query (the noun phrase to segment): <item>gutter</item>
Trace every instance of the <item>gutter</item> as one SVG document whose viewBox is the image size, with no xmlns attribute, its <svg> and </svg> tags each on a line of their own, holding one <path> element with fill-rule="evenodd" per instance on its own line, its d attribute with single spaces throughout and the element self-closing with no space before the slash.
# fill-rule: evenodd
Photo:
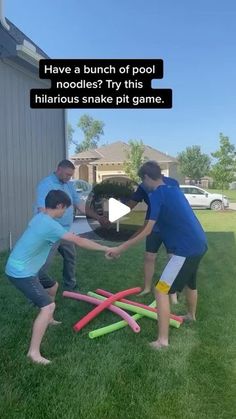
<svg viewBox="0 0 236 419">
<path fill-rule="evenodd" d="M 33 65 L 37 67 L 38 67 L 39 63 L 39 60 L 45 58 L 43 56 L 36 52 L 36 47 L 28 41 L 24 39 L 23 44 L 19 45 L 16 46 L 17 54 L 17 56 L 28 62 Z"/>
</svg>

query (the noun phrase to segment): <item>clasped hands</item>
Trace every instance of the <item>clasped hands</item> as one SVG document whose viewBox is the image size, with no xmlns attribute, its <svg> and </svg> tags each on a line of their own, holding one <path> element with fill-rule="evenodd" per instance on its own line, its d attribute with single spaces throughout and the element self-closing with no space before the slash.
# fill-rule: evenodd
<svg viewBox="0 0 236 419">
<path fill-rule="evenodd" d="M 105 251 L 105 255 L 106 259 L 118 259 L 120 256 L 121 250 L 121 246 L 119 246 L 111 248 L 107 247 Z"/>
<path fill-rule="evenodd" d="M 106 228 L 110 228 L 111 226 L 111 224 L 107 216 L 103 215 L 102 216 L 98 216 L 97 219 L 97 220 L 100 224 L 102 227 Z"/>
</svg>

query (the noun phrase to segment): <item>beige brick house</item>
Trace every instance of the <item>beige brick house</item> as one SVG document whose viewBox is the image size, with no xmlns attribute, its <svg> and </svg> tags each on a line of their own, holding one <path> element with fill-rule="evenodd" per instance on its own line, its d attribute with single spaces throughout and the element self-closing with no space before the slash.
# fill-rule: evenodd
<svg viewBox="0 0 236 419">
<path fill-rule="evenodd" d="M 70 157 L 70 159 L 74 164 L 76 168 L 74 178 L 86 180 L 90 183 L 99 183 L 106 179 L 114 177 L 121 177 L 122 179 L 127 178 L 127 176 L 124 170 L 124 161 L 127 160 L 127 154 L 129 150 L 129 146 L 126 142 L 118 141 L 108 145 L 82 152 Z M 159 151 L 149 146 L 145 146 L 144 157 L 148 160 L 154 160 L 158 162 L 162 168 L 162 172 L 164 175 L 173 177 L 179 180 L 179 176 L 177 170 L 178 164 L 177 159 Z"/>
</svg>

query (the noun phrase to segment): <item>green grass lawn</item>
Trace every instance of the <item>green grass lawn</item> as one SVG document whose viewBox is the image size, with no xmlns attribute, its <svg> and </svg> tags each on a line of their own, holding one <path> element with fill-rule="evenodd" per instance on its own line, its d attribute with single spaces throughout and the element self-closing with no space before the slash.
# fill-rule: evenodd
<svg viewBox="0 0 236 419">
<path fill-rule="evenodd" d="M 170 329 L 170 348 L 162 352 L 154 352 L 146 344 L 156 338 L 156 322 L 149 319 L 140 319 L 141 333 L 136 335 L 128 328 L 94 340 L 88 338 L 89 331 L 117 320 L 116 316 L 109 312 L 103 313 L 77 335 L 72 330 L 72 325 L 92 308 L 89 304 L 61 298 L 58 294 L 56 317 L 63 321 L 62 325 L 48 330 L 42 346 L 42 353 L 54 361 L 47 367 L 31 364 L 25 357 L 30 336 L 30 326 L 37 311 L 5 280 L 3 270 L 7 254 L 1 255 L 0 268 L 0 414 L 0 419 L 62 419 L 175 419 L 236 419 L 236 413 L 236 247 L 235 243 L 236 221 L 236 212 L 222 212 L 201 211 L 197 213 L 208 235 L 209 250 L 202 263 L 199 273 L 199 293 L 198 322 L 193 325 L 184 325 L 179 329 Z M 131 249 L 117 261 L 106 261 L 100 253 L 78 250 L 77 276 L 81 291 L 85 293 L 98 287 L 114 291 L 142 284 L 143 244 Z M 52 270 L 56 278 L 61 279 L 61 259 L 57 256 Z M 159 257 L 155 275 L 157 280 L 166 259 L 164 250 Z M 181 301 L 176 313 L 182 313 L 184 305 Z M 143 302 L 149 303 L 153 299 L 146 297 Z"/>
</svg>

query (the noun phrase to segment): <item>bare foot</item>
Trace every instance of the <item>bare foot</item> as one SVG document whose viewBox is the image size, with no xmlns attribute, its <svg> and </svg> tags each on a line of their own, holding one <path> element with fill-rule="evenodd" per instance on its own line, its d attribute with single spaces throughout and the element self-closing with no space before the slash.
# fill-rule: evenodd
<svg viewBox="0 0 236 419">
<path fill-rule="evenodd" d="M 57 321 L 54 319 L 52 319 L 49 324 L 50 325 L 59 325 L 63 322 Z"/>
<path fill-rule="evenodd" d="M 158 339 L 157 341 L 151 342 L 149 345 L 152 349 L 159 350 L 168 348 L 168 343 L 160 342 Z"/>
<path fill-rule="evenodd" d="M 170 300 L 171 304 L 178 304 L 178 300 L 176 294 L 172 294 L 174 295 L 170 295 Z"/>
<path fill-rule="evenodd" d="M 139 297 L 147 295 L 152 291 L 148 289 L 144 289 L 144 290 L 140 292 L 137 296 Z"/>
<path fill-rule="evenodd" d="M 183 320 L 183 322 L 195 322 L 196 320 L 196 318 L 189 314 L 181 316 Z"/>
<path fill-rule="evenodd" d="M 43 357 L 39 354 L 28 353 L 27 356 L 32 362 L 41 364 L 46 365 L 50 363 L 51 363 L 51 361 Z"/>
</svg>

